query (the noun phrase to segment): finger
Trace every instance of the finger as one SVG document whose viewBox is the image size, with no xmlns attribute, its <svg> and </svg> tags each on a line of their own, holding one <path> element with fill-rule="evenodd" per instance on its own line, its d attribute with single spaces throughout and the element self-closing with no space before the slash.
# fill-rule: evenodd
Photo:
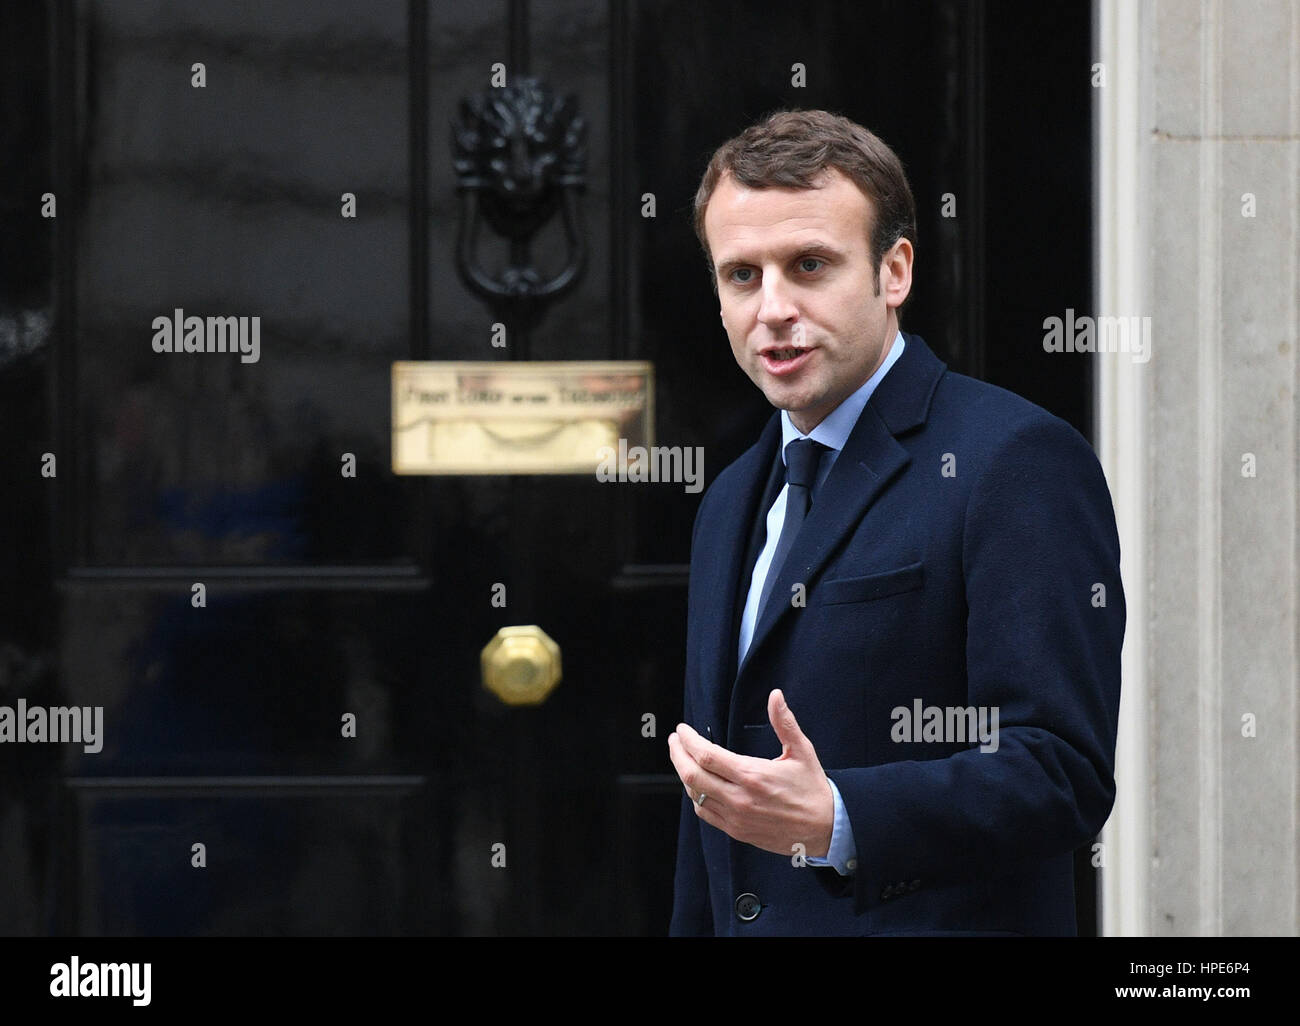
<svg viewBox="0 0 1300 1026">
<path fill-rule="evenodd" d="M 668 743 L 670 760 L 683 786 L 687 786 L 687 775 L 695 770 L 696 765 L 686 752 L 677 733 L 676 732 L 669 734 Z"/>
<path fill-rule="evenodd" d="M 701 792 L 707 796 L 706 801 L 715 810 L 727 807 L 735 801 L 739 792 L 735 784 L 711 773 L 694 760 L 683 744 L 680 735 L 669 735 L 670 758 L 681 781 L 692 801 L 696 801 Z"/>
<path fill-rule="evenodd" d="M 703 737 L 686 724 L 679 724 L 676 733 L 679 741 L 689 756 L 705 771 L 714 776 L 733 783 L 740 783 L 745 767 L 746 757 L 737 755 Z"/>
<path fill-rule="evenodd" d="M 713 795 L 707 795 L 703 803 L 695 803 L 695 811 L 698 819 L 730 835 L 731 831 L 724 806 L 716 802 Z"/>
<path fill-rule="evenodd" d="M 809 742 L 799 726 L 794 714 L 785 701 L 783 693 L 780 689 L 774 689 L 769 696 L 768 706 L 769 720 L 783 748 L 782 757 L 798 754 L 802 754 Z"/>
<path fill-rule="evenodd" d="M 709 787 L 713 787 L 716 795 L 721 793 L 723 781 L 710 775 L 700 767 L 683 745 L 680 735 L 675 733 L 669 736 L 669 749 L 670 759 L 679 778 L 691 799 L 695 801 L 701 792 L 707 794 Z"/>
</svg>

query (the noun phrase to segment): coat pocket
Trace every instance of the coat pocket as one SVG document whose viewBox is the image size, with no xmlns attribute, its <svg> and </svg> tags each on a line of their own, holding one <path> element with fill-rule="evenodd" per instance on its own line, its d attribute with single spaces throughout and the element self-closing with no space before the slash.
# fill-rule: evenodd
<svg viewBox="0 0 1300 1026">
<path fill-rule="evenodd" d="M 859 577 L 826 579 L 817 584 L 814 595 L 818 604 L 828 605 L 861 602 L 922 588 L 924 578 L 924 565 L 919 561 L 896 569 Z"/>
</svg>

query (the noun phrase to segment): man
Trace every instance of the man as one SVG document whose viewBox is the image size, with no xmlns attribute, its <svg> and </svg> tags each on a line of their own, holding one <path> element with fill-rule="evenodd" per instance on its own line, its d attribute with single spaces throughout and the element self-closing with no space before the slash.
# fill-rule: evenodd
<svg viewBox="0 0 1300 1026">
<path fill-rule="evenodd" d="M 701 501 L 692 542 L 684 720 L 668 740 L 671 760 L 684 786 L 671 931 L 675 935 L 950 933 L 1075 934 L 1072 852 L 1098 832 L 1111 810 L 1124 610 L 1113 509 L 1101 469 L 1088 443 L 1067 424 L 1013 394 L 947 370 L 920 337 L 899 332 L 899 312 L 911 289 L 916 213 L 897 155 L 865 128 L 821 110 L 776 113 L 720 147 L 695 197 L 696 228 L 711 266 L 723 322 L 737 362 L 779 412 L 752 448 L 720 475 Z"/>
</svg>

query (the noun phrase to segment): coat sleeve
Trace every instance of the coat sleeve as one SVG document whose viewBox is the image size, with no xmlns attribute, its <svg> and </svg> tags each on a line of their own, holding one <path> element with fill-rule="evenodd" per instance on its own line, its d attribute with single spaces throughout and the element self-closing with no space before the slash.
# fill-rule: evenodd
<svg viewBox="0 0 1300 1026">
<path fill-rule="evenodd" d="M 999 743 L 995 752 L 972 747 L 947 757 L 833 771 L 852 825 L 859 861 L 853 884 L 856 910 L 860 913 L 880 902 L 885 884 L 914 880 L 918 889 L 991 876 L 1072 851 L 1097 834 L 1108 816 L 1115 796 L 1113 773 L 1125 607 L 1119 572 L 1119 545 L 1108 487 L 1092 448 L 1071 426 L 1052 416 L 1038 416 L 1013 431 L 993 452 L 970 489 L 962 530 L 962 569 L 967 606 L 965 637 L 968 704 L 999 712 Z"/>
</svg>

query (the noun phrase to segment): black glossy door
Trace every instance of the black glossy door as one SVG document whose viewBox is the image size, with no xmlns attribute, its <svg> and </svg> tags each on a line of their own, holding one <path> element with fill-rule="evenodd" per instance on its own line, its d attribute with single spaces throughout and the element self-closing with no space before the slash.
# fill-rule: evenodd
<svg viewBox="0 0 1300 1026">
<path fill-rule="evenodd" d="M 663 742 L 680 713 L 687 558 L 697 495 L 680 484 L 603 484 L 590 477 L 396 477 L 390 470 L 389 371 L 394 360 L 652 360 L 656 369 L 655 441 L 703 448 L 706 483 L 751 443 L 770 410 L 733 363 L 690 226 L 689 205 L 711 148 L 775 106 L 829 106 L 872 126 L 904 155 L 920 207 L 919 288 L 907 321 L 958 369 L 1000 379 L 1086 428 L 1089 384 L 1073 363 L 1036 367 L 1034 318 L 1087 301 L 1087 217 L 1052 190 L 1087 196 L 1087 76 L 1069 69 L 1087 64 L 1087 10 L 1042 17 L 1057 46 L 988 52 L 1030 13 L 947 1 L 916 5 L 589 0 L 373 3 L 367 0 L 247 5 L 64 0 L 5 5 L 0 378 L 5 477 L 0 701 L 104 707 L 103 750 L 52 744 L 0 747 L 0 930 L 20 934 L 653 934 L 667 931 L 678 792 Z M 510 317 L 468 289 L 455 263 L 462 210 L 449 135 L 462 100 L 490 89 L 496 63 L 573 97 L 586 124 L 585 189 L 579 202 L 588 263 L 574 287 L 504 349 L 492 346 L 492 325 Z M 480 688 L 479 653 L 500 626 L 537 623 L 561 646 L 565 679 L 542 706 L 511 709 Z M 986 88 L 989 65 L 1059 93 L 1038 137 L 1074 155 L 1047 188 L 1015 149 L 1016 97 Z M 260 318 L 259 357 L 153 351 L 153 320 L 185 314 Z M 1047 217 L 1085 238 L 1046 263 L 1013 242 L 1017 221 Z M 563 234 L 551 223 L 534 249 L 542 271 L 564 262 Z M 1038 271 L 1035 297 L 1019 295 L 1005 268 Z M 958 195 L 960 216 L 941 217 L 943 194 Z"/>
</svg>

